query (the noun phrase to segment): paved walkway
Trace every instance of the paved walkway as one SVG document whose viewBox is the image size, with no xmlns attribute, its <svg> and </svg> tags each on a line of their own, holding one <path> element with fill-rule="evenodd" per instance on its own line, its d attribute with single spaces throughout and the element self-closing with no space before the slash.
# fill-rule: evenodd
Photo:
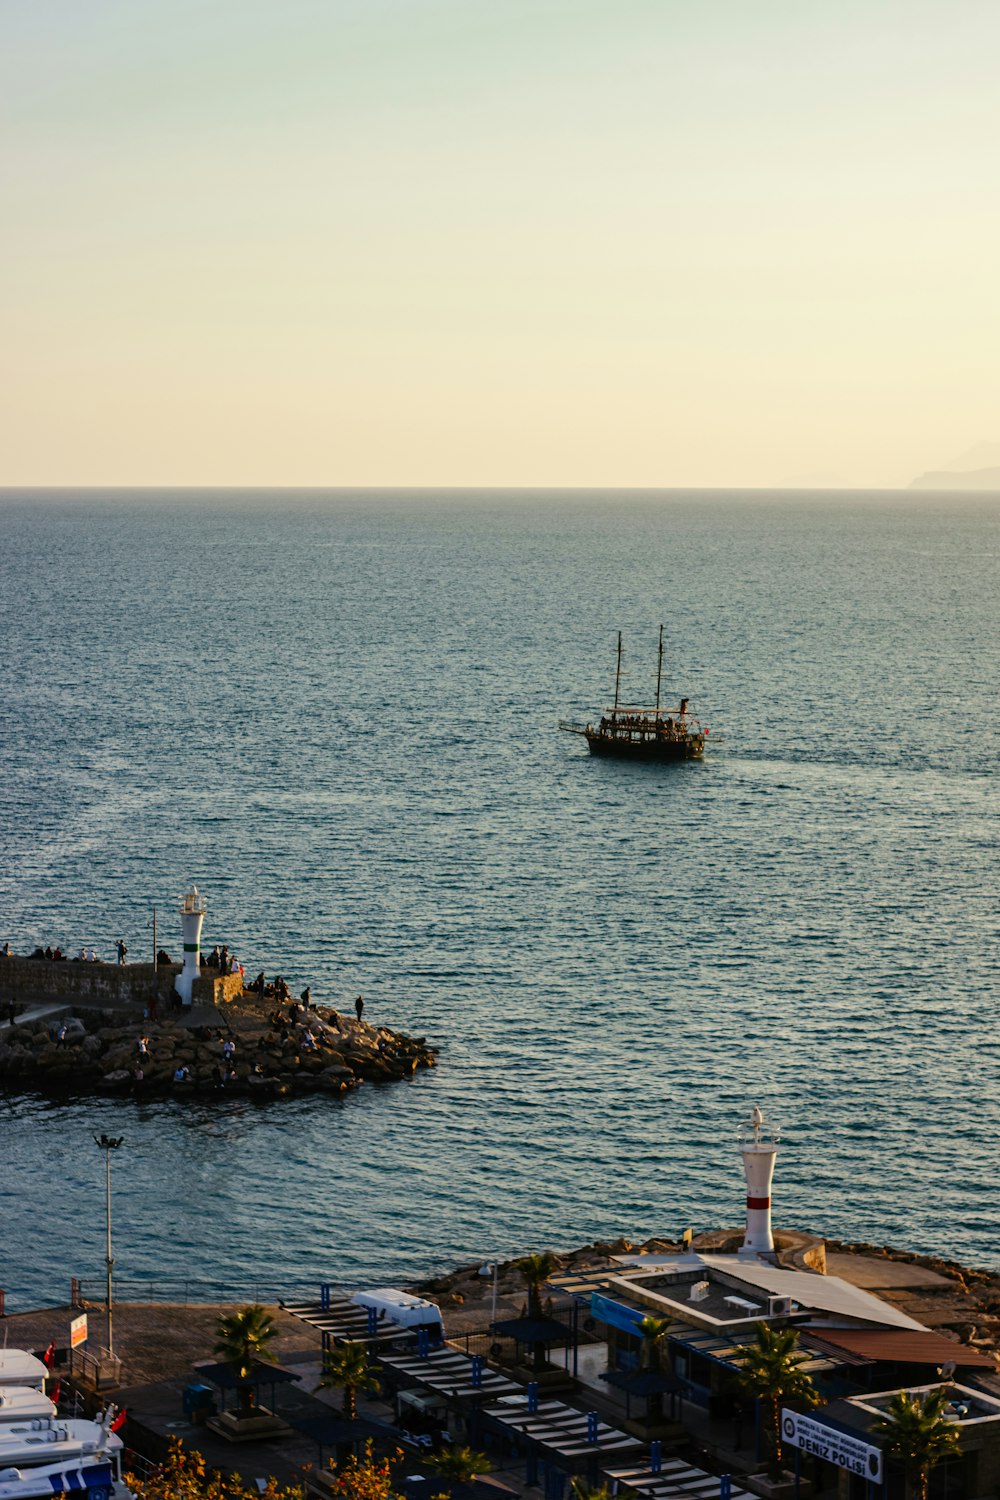
<svg viewBox="0 0 1000 1500">
<path fill-rule="evenodd" d="M 13 1023 L 7 1018 L 0 1020 L 0 1031 L 23 1025 L 36 1023 L 40 1021 L 54 1021 L 72 1013 L 73 1007 L 71 1003 L 61 1002 L 43 1002 L 32 1005 L 20 1012 Z"/>
<path fill-rule="evenodd" d="M 111 1001 L 99 1005 L 60 1000 L 33 1002 L 17 1013 L 14 1027 L 61 1019 L 70 1015 L 100 1011 L 113 1014 L 122 1025 L 140 1025 L 144 1020 L 143 1007 L 134 1002 L 127 1003 Z M 162 1019 L 189 1028 L 231 1026 L 225 1008 L 205 1003 L 186 1010 L 170 1010 L 161 1005 Z M 12 1028 L 7 1012 L 3 1010 L 0 1022 L 0 1031 Z"/>
</svg>

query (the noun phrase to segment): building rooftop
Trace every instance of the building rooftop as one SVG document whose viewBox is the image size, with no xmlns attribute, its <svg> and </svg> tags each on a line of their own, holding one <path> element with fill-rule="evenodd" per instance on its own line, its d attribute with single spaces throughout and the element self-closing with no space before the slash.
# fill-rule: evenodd
<svg viewBox="0 0 1000 1500">
<path fill-rule="evenodd" d="M 957 1366 L 993 1371 L 997 1369 L 995 1359 L 989 1354 L 952 1340 L 932 1331 L 920 1332 L 902 1329 L 832 1328 L 823 1330 L 823 1343 L 865 1358 L 873 1362 L 942 1366 L 950 1362 Z"/>
<path fill-rule="evenodd" d="M 604 1272 L 606 1294 L 634 1294 L 653 1311 L 657 1302 L 664 1308 L 662 1312 L 705 1327 L 750 1324 L 779 1314 L 770 1312 L 770 1297 L 790 1298 L 792 1313 L 808 1313 L 810 1326 L 821 1327 L 828 1319 L 925 1332 L 924 1325 L 873 1294 L 836 1277 L 770 1265 L 765 1262 L 728 1255 L 693 1252 L 685 1256 L 653 1255 L 616 1257 L 621 1273 Z M 710 1294 L 702 1301 L 691 1301 L 690 1287 L 707 1280 Z"/>
<path fill-rule="evenodd" d="M 949 1386 L 950 1404 L 944 1414 L 960 1427 L 969 1427 L 988 1422 L 1000 1422 L 1000 1399 L 964 1385 L 953 1384 Z M 884 1416 L 897 1391 L 885 1391 L 848 1397 L 838 1405 L 856 1408 L 872 1420 Z M 907 1395 L 923 1397 L 941 1387 L 939 1381 L 933 1384 L 907 1387 Z"/>
</svg>

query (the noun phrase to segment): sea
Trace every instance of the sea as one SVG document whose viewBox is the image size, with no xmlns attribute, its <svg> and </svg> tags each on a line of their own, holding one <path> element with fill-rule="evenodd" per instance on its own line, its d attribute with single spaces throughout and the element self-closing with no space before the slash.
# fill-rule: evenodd
<svg viewBox="0 0 1000 1500">
<path fill-rule="evenodd" d="M 314 1296 L 320 1283 L 400 1285 L 450 1267 L 625 1236 L 634 1241 L 741 1223 L 744 1194 L 737 1130 L 756 1103 L 781 1127 L 773 1200 L 776 1227 L 906 1247 L 997 1268 L 1000 1093 L 997 995 L 1000 496 L 884 492 L 86 491 L 0 493 L 0 944 L 93 946 L 110 961 L 122 935 L 134 960 L 152 956 L 154 908 L 159 946 L 180 949 L 179 898 L 196 881 L 209 906 L 202 938 L 346 1011 L 363 993 L 366 1019 L 424 1037 L 441 1050 L 438 1069 L 341 1099 L 124 1101 L 98 1097 L 0 1096 L 0 1279 L 9 1311 L 66 1302 L 74 1275 L 99 1297 L 105 1257 L 105 1162 L 94 1136 L 122 1136 L 112 1162 L 113 1256 L 121 1297 Z M 710 732 L 705 760 L 661 767 L 593 759 L 559 719 L 595 719 L 613 694 L 618 631 L 623 639 L 622 698 L 650 702 L 663 623 L 665 703 L 685 697 Z"/>
</svg>

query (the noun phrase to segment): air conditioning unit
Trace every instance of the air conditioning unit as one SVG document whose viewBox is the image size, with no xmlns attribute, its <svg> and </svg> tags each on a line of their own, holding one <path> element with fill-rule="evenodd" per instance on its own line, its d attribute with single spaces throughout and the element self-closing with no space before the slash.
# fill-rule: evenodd
<svg viewBox="0 0 1000 1500">
<path fill-rule="evenodd" d="M 711 1288 L 709 1280 L 702 1280 L 692 1284 L 689 1293 L 689 1301 L 693 1303 L 701 1302 L 705 1300 L 709 1297 Z"/>
<path fill-rule="evenodd" d="M 789 1316 L 792 1311 L 792 1298 L 788 1296 L 769 1296 L 768 1301 L 768 1316 L 772 1318 Z"/>
</svg>

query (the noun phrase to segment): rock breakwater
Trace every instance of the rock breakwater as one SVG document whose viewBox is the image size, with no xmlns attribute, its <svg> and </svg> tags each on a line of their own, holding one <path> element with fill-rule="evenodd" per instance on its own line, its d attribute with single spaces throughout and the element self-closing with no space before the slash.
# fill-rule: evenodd
<svg viewBox="0 0 1000 1500">
<path fill-rule="evenodd" d="M 436 1064 L 437 1051 L 424 1040 L 347 1017 L 328 1007 L 294 1008 L 287 1017 L 244 993 L 243 999 L 223 1007 L 202 1007 L 195 1016 L 172 1014 L 162 1021 L 142 1020 L 116 1012 L 79 1010 L 67 1017 L 12 1025 L 0 1032 L 0 1084 L 8 1091 L 120 1094 L 136 1096 L 233 1094 L 264 1099 L 314 1091 L 339 1096 L 365 1082 L 395 1082 Z"/>
</svg>

